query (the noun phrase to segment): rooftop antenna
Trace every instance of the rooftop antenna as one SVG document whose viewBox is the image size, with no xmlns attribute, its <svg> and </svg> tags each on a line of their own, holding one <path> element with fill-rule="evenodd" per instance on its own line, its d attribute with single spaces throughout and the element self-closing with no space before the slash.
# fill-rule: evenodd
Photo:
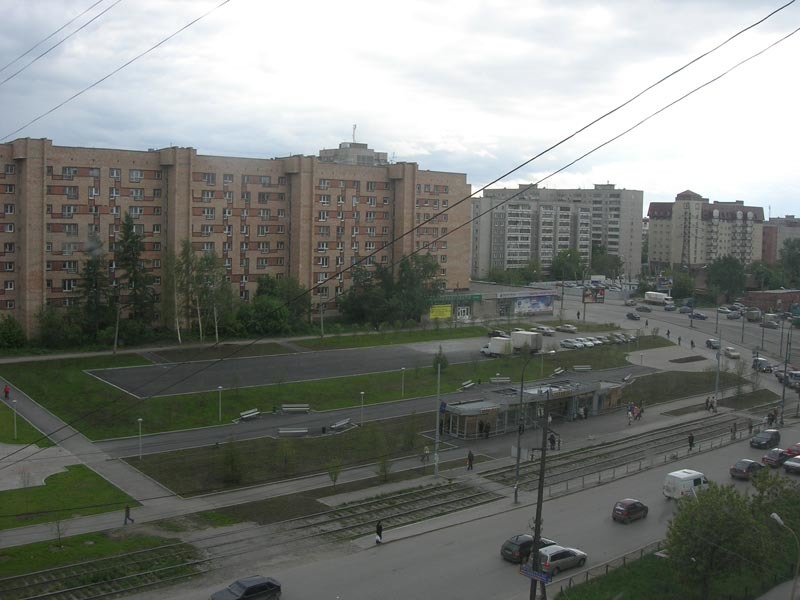
<svg viewBox="0 0 800 600">
<path fill-rule="evenodd" d="M 353 143 L 357 142 L 356 141 L 356 134 L 357 124 L 353 124 L 352 129 L 352 133 Z"/>
<path fill-rule="evenodd" d="M 768 220 L 771 219 L 771 205 L 768 205 Z"/>
</svg>

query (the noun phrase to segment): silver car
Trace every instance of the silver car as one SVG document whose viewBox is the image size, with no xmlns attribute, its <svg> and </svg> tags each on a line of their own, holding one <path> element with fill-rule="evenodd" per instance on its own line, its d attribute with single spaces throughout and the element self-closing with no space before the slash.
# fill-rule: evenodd
<svg viewBox="0 0 800 600">
<path fill-rule="evenodd" d="M 597 337 L 592 336 L 587 338 L 590 342 L 592 342 L 595 346 L 602 345 L 603 341 Z"/>
<path fill-rule="evenodd" d="M 587 554 L 580 550 L 572 548 L 568 548 L 556 545 L 553 545 L 540 549 L 540 557 L 541 571 L 555 576 L 560 572 L 575 567 L 582 567 L 585 563 L 587 559 Z"/>
<path fill-rule="evenodd" d="M 586 338 L 575 338 L 575 340 L 583 345 L 583 347 L 589 348 L 594 347 L 595 344 L 593 342 Z"/>
<path fill-rule="evenodd" d="M 583 344 L 573 339 L 565 339 L 560 342 L 560 347 L 568 349 L 575 349 L 584 348 Z"/>
</svg>

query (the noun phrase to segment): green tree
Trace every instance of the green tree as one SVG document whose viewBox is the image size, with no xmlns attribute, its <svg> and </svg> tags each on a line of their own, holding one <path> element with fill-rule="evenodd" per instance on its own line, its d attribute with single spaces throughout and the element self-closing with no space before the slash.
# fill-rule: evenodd
<svg viewBox="0 0 800 600">
<path fill-rule="evenodd" d="M 609 254 L 605 246 L 597 244 L 593 244 L 592 249 L 591 268 L 592 274 L 602 274 L 613 279 L 618 278 L 623 266 L 622 260 L 619 256 Z"/>
<path fill-rule="evenodd" d="M 710 287 L 716 288 L 726 297 L 726 301 L 730 301 L 731 297 L 738 295 L 745 289 L 746 277 L 744 267 L 740 261 L 734 257 L 730 256 L 725 256 L 716 259 L 708 265 L 707 272 L 707 282 Z"/>
<path fill-rule="evenodd" d="M 695 290 L 694 279 L 689 274 L 682 272 L 677 272 L 672 274 L 673 286 L 670 294 L 675 298 L 688 298 L 694 296 Z"/>
<path fill-rule="evenodd" d="M 86 256 L 78 285 L 80 307 L 79 316 L 84 333 L 89 340 L 96 341 L 100 330 L 114 323 L 116 298 L 112 291 L 108 274 L 108 267 L 106 255 L 101 240 L 93 232 L 89 238 L 85 251 Z"/>
<path fill-rule="evenodd" d="M 155 297 L 152 287 L 152 278 L 147 268 L 147 261 L 142 258 L 144 244 L 142 235 L 137 232 L 132 216 L 127 211 L 122 223 L 120 238 L 116 244 L 114 253 L 117 266 L 123 272 L 119 278 L 121 289 L 127 293 L 126 297 L 130 318 L 134 320 L 141 326 L 150 324 L 153 319 L 155 303 Z"/>
<path fill-rule="evenodd" d="M 753 514 L 748 499 L 731 486 L 721 486 L 711 483 L 709 489 L 699 492 L 696 497 L 687 496 L 680 500 L 677 512 L 668 525 L 666 547 L 669 558 L 689 584 L 688 588 L 696 591 L 696 597 L 705 600 L 713 597 L 711 588 L 714 581 L 722 581 L 744 569 L 749 570 L 762 563 L 761 559 L 768 550 L 768 536 L 764 535 L 765 522 Z"/>
<path fill-rule="evenodd" d="M 438 292 L 435 278 L 439 269 L 437 259 L 431 255 L 415 255 L 402 257 L 399 266 L 397 280 L 395 284 L 387 270 L 379 274 L 383 276 L 381 280 L 388 299 L 394 298 L 398 301 L 399 317 L 404 320 L 411 319 L 419 321 L 422 315 L 429 310 L 433 300 Z M 386 320 L 390 320 L 387 315 Z"/>
<path fill-rule="evenodd" d="M 287 308 L 290 328 L 295 331 L 305 329 L 308 321 L 311 309 L 311 296 L 308 290 L 293 277 L 276 278 L 269 275 L 259 276 L 255 296 L 266 296 L 273 297 L 281 301 Z"/>
<path fill-rule="evenodd" d="M 577 280 L 579 275 L 583 274 L 583 262 L 580 255 L 576 249 L 561 250 L 554 258 L 550 270 L 550 276 L 554 279 L 568 279 Z"/>
<path fill-rule="evenodd" d="M 342 461 L 338 458 L 334 458 L 328 462 L 326 468 L 334 490 L 342 468 Z"/>
<path fill-rule="evenodd" d="M 256 296 L 250 304 L 244 303 L 239 305 L 236 318 L 243 331 L 250 335 L 278 335 L 287 333 L 289 329 L 289 316 L 288 309 L 282 301 L 274 297 L 268 296 Z"/>
<path fill-rule="evenodd" d="M 783 245 L 779 252 L 781 265 L 785 276 L 790 286 L 795 288 L 800 286 L 800 238 L 791 238 L 784 241 Z"/>
<path fill-rule="evenodd" d="M 234 307 L 231 287 L 226 278 L 226 273 L 222 259 L 212 252 L 205 252 L 198 261 L 198 279 L 196 287 L 203 314 L 206 315 L 206 321 L 210 321 L 214 328 L 215 342 L 219 343 L 220 325 L 227 322 L 232 318 Z"/>
<path fill-rule="evenodd" d="M 0 318 L 0 347 L 5 348 L 20 348 L 25 346 L 27 342 L 26 337 L 21 325 L 15 318 L 9 315 Z"/>
</svg>

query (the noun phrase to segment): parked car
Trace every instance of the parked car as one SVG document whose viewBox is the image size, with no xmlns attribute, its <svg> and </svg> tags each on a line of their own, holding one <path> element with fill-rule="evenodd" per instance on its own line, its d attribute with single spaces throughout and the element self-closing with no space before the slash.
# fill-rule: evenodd
<svg viewBox="0 0 800 600">
<path fill-rule="evenodd" d="M 787 459 L 783 464 L 784 470 L 788 473 L 800 474 L 800 457 L 795 456 L 795 457 Z"/>
<path fill-rule="evenodd" d="M 733 347 L 727 347 L 724 349 L 724 353 L 725 357 L 733 359 L 739 359 L 740 357 L 740 353 Z"/>
<path fill-rule="evenodd" d="M 677 307 L 673 304 L 667 304 L 664 306 L 664 310 L 669 312 L 676 311 L 677 309 Z"/>
<path fill-rule="evenodd" d="M 637 308 L 634 309 L 639 312 L 643 312 L 648 313 L 652 312 L 652 310 L 649 306 L 643 305 L 635 307 Z"/>
<path fill-rule="evenodd" d="M 690 311 L 689 316 L 690 319 L 706 320 L 708 317 L 704 313 L 700 312 L 696 312 L 692 313 Z"/>
<path fill-rule="evenodd" d="M 692 313 L 692 307 L 688 306 L 681 306 L 678 310 L 679 313 L 684 314 L 688 313 Z"/>
<path fill-rule="evenodd" d="M 767 359 L 762 358 L 754 358 L 752 364 L 752 368 L 761 372 L 770 373 L 773 371 L 773 367 Z"/>
<path fill-rule="evenodd" d="M 731 313 L 732 312 L 730 308 L 724 306 L 720 306 L 717 310 L 718 313 L 727 314 Z"/>
<path fill-rule="evenodd" d="M 609 336 L 602 335 L 596 336 L 596 337 L 601 343 L 606 344 L 614 343 L 614 339 L 613 341 Z"/>
<path fill-rule="evenodd" d="M 630 298 L 632 299 L 625 300 L 624 305 L 627 306 L 636 306 L 637 304 L 637 300 Z"/>
<path fill-rule="evenodd" d="M 646 518 L 648 513 L 648 507 L 640 501 L 635 499 L 627 498 L 615 503 L 612 512 L 612 520 L 627 524 L 634 520 Z"/>
<path fill-rule="evenodd" d="M 554 328 L 547 326 L 540 325 L 535 327 L 530 330 L 536 332 L 537 332 L 545 336 L 553 336 L 555 332 Z"/>
<path fill-rule="evenodd" d="M 276 580 L 270 577 L 256 576 L 250 576 L 235 581 L 223 590 L 216 592 L 211 596 L 211 600 L 266 599 L 279 599 L 281 596 L 281 584 Z"/>
<path fill-rule="evenodd" d="M 510 337 L 509 334 L 502 330 L 493 330 L 488 333 L 488 337 Z"/>
<path fill-rule="evenodd" d="M 780 325 L 775 321 L 763 321 L 760 325 L 761 327 L 771 329 L 779 329 Z"/>
<path fill-rule="evenodd" d="M 598 337 L 590 336 L 586 338 L 596 346 L 603 345 L 603 341 Z"/>
<path fill-rule="evenodd" d="M 742 317 L 741 312 L 737 311 L 730 311 L 726 316 L 727 319 L 732 320 L 740 319 Z"/>
<path fill-rule="evenodd" d="M 565 339 L 560 341 L 560 347 L 567 349 L 576 349 L 583 348 L 583 344 L 573 339 Z"/>
<path fill-rule="evenodd" d="M 797 369 L 793 366 L 789 365 L 777 364 L 778 365 L 773 365 L 772 369 L 775 376 L 779 383 L 783 383 L 785 373 L 789 381 L 787 384 L 789 386 L 792 378 L 792 373 L 796 373 Z"/>
<path fill-rule="evenodd" d="M 781 466 L 789 457 L 782 448 L 776 447 L 769 450 L 761 459 L 763 464 L 775 468 Z"/>
<path fill-rule="evenodd" d="M 800 442 L 798 442 L 789 447 L 785 450 L 786 454 L 790 457 L 796 457 L 800 456 Z"/>
<path fill-rule="evenodd" d="M 631 320 L 640 320 L 641 318 L 639 314 L 634 312 L 630 312 L 626 314 L 626 317 Z"/>
<path fill-rule="evenodd" d="M 705 341 L 706 348 L 707 347 L 713 349 L 720 349 L 720 340 L 714 338 L 710 338 Z"/>
<path fill-rule="evenodd" d="M 578 329 L 574 326 L 569 324 L 563 324 L 555 327 L 555 330 L 561 332 L 573 333 L 577 333 Z"/>
<path fill-rule="evenodd" d="M 614 333 L 610 335 L 612 336 L 612 338 L 618 343 L 626 343 L 629 341 L 627 337 L 624 334 L 620 333 Z"/>
<path fill-rule="evenodd" d="M 750 439 L 750 446 L 753 448 L 771 448 L 779 445 L 781 440 L 780 432 L 776 429 L 767 429 L 758 433 Z"/>
<path fill-rule="evenodd" d="M 587 559 L 587 554 L 575 548 L 567 548 L 557 545 L 552 545 L 542 548 L 540 551 L 541 571 L 555 576 L 560 572 L 573 567 L 582 567 L 585 563 Z"/>
<path fill-rule="evenodd" d="M 730 467 L 729 471 L 732 478 L 748 480 L 764 466 L 760 463 L 750 459 L 741 459 Z"/>
<path fill-rule="evenodd" d="M 589 348 L 594 347 L 595 344 L 587 338 L 579 337 L 581 338 L 575 338 L 575 341 L 581 343 L 585 348 Z"/>
<path fill-rule="evenodd" d="M 534 545 L 534 539 L 532 535 L 528 534 L 519 534 L 513 536 L 503 543 L 500 551 L 501 557 L 513 563 L 524 563 L 528 561 Z M 556 545 L 555 541 L 545 538 L 540 538 L 539 549 L 551 546 Z"/>
</svg>

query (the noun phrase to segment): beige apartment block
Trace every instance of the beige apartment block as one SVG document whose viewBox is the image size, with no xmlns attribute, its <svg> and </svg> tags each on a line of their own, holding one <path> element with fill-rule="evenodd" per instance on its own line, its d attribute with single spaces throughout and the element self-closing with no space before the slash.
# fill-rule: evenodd
<svg viewBox="0 0 800 600">
<path fill-rule="evenodd" d="M 140 151 L 54 146 L 51 140 L 24 138 L 0 145 L 0 228 L 4 277 L 0 298 L 0 314 L 14 315 L 29 334 L 35 331 L 37 313 L 43 305 L 68 306 L 77 302 L 80 274 L 90 233 L 98 234 L 107 253 L 112 281 L 115 270 L 113 250 L 125 213 L 130 213 L 145 244 L 144 258 L 148 261 L 159 294 L 165 256 L 169 250 L 178 253 L 183 240 L 189 239 L 196 252 L 213 252 L 223 260 L 230 282 L 243 302 L 253 297 L 259 275 L 291 276 L 313 291 L 312 309 L 335 309 L 335 297 L 347 289 L 353 264 L 360 263 L 373 270 L 378 265 L 394 268 L 405 254 L 420 253 L 434 255 L 439 265 L 438 284 L 443 290 L 468 286 L 470 266 L 470 231 L 464 225 L 470 218 L 469 189 L 465 174 L 423 170 L 414 162 L 389 163 L 385 154 L 369 149 L 366 144 L 342 143 L 338 149 L 322 150 L 319 155 L 264 159 L 198 155 L 194 148 L 173 147 Z"/>
<path fill-rule="evenodd" d="M 520 185 L 516 188 L 492 188 L 484 190 L 483 197 L 473 201 L 472 277 L 483 278 L 493 269 L 508 269 L 521 268 L 532 260 L 537 260 L 543 269 L 547 270 L 559 252 L 572 249 L 577 250 L 586 265 L 591 263 L 592 244 L 603 245 L 609 253 L 621 257 L 625 277 L 638 277 L 641 268 L 643 191 L 616 188 L 614 184 L 596 184 L 593 189 L 556 189 L 540 188 L 535 185 Z"/>
<path fill-rule="evenodd" d="M 762 207 L 744 205 L 743 201 L 710 203 L 708 199 L 688 190 L 677 195 L 674 203 L 658 202 L 650 204 L 648 212 L 649 224 L 649 263 L 654 270 L 678 268 L 691 271 L 701 268 L 716 259 L 725 256 L 733 256 L 746 265 L 761 259 L 764 216 Z"/>
</svg>

